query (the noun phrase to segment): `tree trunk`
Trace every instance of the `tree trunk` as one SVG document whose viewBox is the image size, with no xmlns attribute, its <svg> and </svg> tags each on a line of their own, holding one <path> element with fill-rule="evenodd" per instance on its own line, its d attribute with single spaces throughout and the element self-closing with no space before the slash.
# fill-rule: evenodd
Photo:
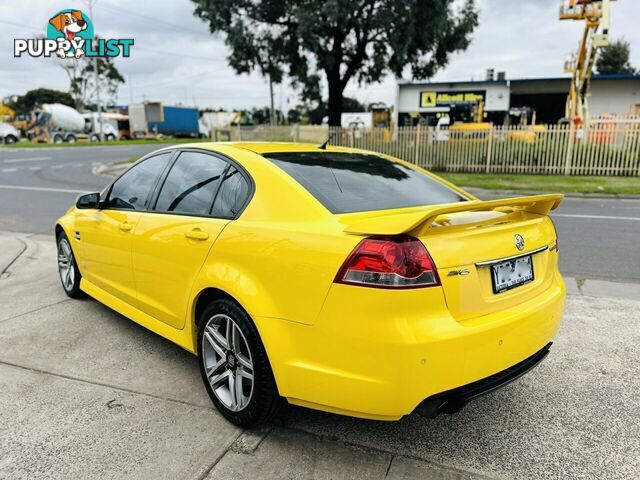
<svg viewBox="0 0 640 480">
<path fill-rule="evenodd" d="M 341 117 L 343 105 L 343 90 L 339 76 L 327 75 L 329 95 L 328 104 L 328 120 L 329 126 L 333 126 L 337 127 L 341 126 Z"/>
</svg>

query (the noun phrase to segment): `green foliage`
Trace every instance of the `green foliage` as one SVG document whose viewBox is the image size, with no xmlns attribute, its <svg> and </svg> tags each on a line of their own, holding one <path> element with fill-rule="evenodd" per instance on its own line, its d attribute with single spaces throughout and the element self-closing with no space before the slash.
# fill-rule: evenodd
<svg viewBox="0 0 640 480">
<path fill-rule="evenodd" d="M 608 46 L 603 48 L 600 52 L 596 61 L 596 68 L 599 74 L 631 74 L 636 73 L 636 69 L 630 64 L 630 43 L 623 39 L 611 42 Z"/>
<path fill-rule="evenodd" d="M 238 73 L 248 73 L 255 70 L 279 83 L 287 75 L 295 86 L 302 86 L 302 98 L 309 101 L 320 97 L 320 75 L 324 76 L 328 89 L 328 113 L 330 125 L 339 125 L 343 104 L 343 92 L 350 79 L 365 84 L 378 82 L 389 72 L 400 78 L 408 66 L 414 78 L 422 79 L 431 77 L 448 62 L 450 53 L 466 49 L 470 42 L 470 34 L 479 22 L 474 0 L 332 0 L 321 1 L 301 0 L 191 0 L 195 5 L 195 15 L 208 22 L 211 33 L 224 33 L 226 45 L 230 48 L 229 63 Z"/>
<path fill-rule="evenodd" d="M 328 107 L 326 102 L 320 98 L 313 101 L 309 101 L 299 104 L 287 112 L 287 121 L 291 124 L 296 123 L 317 125 L 322 124 L 323 120 L 328 114 Z M 348 112 L 363 112 L 367 111 L 367 107 L 356 99 L 348 97 L 344 97 L 343 102 L 343 111 Z"/>
<path fill-rule="evenodd" d="M 250 119 L 251 119 L 250 123 L 259 125 L 264 124 L 270 123 L 270 107 L 256 108 L 254 107 L 249 114 Z M 284 117 L 283 113 L 279 110 L 275 108 L 275 114 L 277 123 L 280 124 L 284 123 Z"/>
<path fill-rule="evenodd" d="M 73 99 L 69 93 L 51 89 L 43 88 L 31 90 L 22 95 L 17 97 L 14 101 L 7 102 L 8 106 L 15 110 L 17 114 L 30 114 L 37 105 L 41 105 L 47 103 L 60 103 L 69 106 L 73 106 L 74 102 Z"/>
<path fill-rule="evenodd" d="M 461 187 L 481 188 L 491 190 L 513 190 L 561 193 L 597 193 L 625 195 L 634 194 L 640 194 L 640 180 L 636 177 L 600 177 L 548 175 L 503 174 L 487 174 L 449 173 L 439 173 L 439 175 Z"/>
</svg>

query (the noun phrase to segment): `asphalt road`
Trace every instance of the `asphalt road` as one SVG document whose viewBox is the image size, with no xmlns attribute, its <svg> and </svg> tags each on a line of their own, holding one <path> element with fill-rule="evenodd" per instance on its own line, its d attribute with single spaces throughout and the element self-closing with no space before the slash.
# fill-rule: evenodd
<svg viewBox="0 0 640 480">
<path fill-rule="evenodd" d="M 95 167 L 134 156 L 140 156 L 167 145 L 142 145 L 95 147 L 17 149 L 0 149 L 0 230 L 30 233 L 48 233 L 52 231 L 53 222 L 71 206 L 79 193 L 101 190 L 109 181 L 108 177 L 94 175 L 92 171 Z M 568 198 L 553 216 L 560 235 L 561 269 L 564 274 L 577 278 L 600 279 L 622 282 L 640 283 L 640 200 L 590 199 Z"/>
</svg>

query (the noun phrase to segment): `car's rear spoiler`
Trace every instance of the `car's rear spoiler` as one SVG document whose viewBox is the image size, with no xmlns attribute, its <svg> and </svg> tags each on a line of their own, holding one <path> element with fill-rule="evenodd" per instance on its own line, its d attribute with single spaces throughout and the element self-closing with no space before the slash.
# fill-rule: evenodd
<svg viewBox="0 0 640 480">
<path fill-rule="evenodd" d="M 546 215 L 559 206 L 565 196 L 561 194 L 540 195 L 483 201 L 477 200 L 432 206 L 423 210 L 406 213 L 399 213 L 376 216 L 357 221 L 344 228 L 344 232 L 352 234 L 367 235 L 394 235 L 412 232 L 419 234 L 425 234 L 439 216 L 458 212 L 479 211 L 491 211 L 500 208 L 500 211 L 520 211 L 540 215 Z"/>
</svg>

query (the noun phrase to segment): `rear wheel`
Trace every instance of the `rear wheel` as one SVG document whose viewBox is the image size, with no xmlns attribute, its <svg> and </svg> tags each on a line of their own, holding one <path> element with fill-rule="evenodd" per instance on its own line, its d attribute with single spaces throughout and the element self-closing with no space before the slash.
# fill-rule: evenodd
<svg viewBox="0 0 640 480">
<path fill-rule="evenodd" d="M 78 138 L 74 137 L 76 136 L 71 134 L 66 137 L 66 141 L 71 144 L 76 143 L 77 139 Z"/>
<path fill-rule="evenodd" d="M 254 324 L 245 311 L 233 301 L 226 299 L 219 299 L 207 306 L 200 317 L 198 337 L 200 368 L 205 387 L 212 401 L 223 416 L 236 425 L 245 428 L 253 427 L 270 419 L 274 416 L 282 402 L 279 396 L 271 368 L 264 347 Z"/>
<path fill-rule="evenodd" d="M 58 144 L 63 143 L 64 141 L 63 135 L 57 134 L 53 136 L 53 143 Z"/>
<path fill-rule="evenodd" d="M 60 232 L 57 238 L 58 267 L 60 279 L 64 290 L 67 295 L 72 298 L 80 298 L 85 295 L 80 289 L 80 285 L 81 275 L 77 266 L 76 260 L 70 245 L 68 238 L 64 232 Z"/>
<path fill-rule="evenodd" d="M 17 142 L 18 140 L 18 138 L 13 135 L 7 135 L 5 138 L 5 143 L 8 144 L 13 144 Z"/>
<path fill-rule="evenodd" d="M 116 139 L 115 135 L 111 134 L 108 134 L 106 137 L 106 141 L 108 142 L 115 141 Z"/>
</svg>

